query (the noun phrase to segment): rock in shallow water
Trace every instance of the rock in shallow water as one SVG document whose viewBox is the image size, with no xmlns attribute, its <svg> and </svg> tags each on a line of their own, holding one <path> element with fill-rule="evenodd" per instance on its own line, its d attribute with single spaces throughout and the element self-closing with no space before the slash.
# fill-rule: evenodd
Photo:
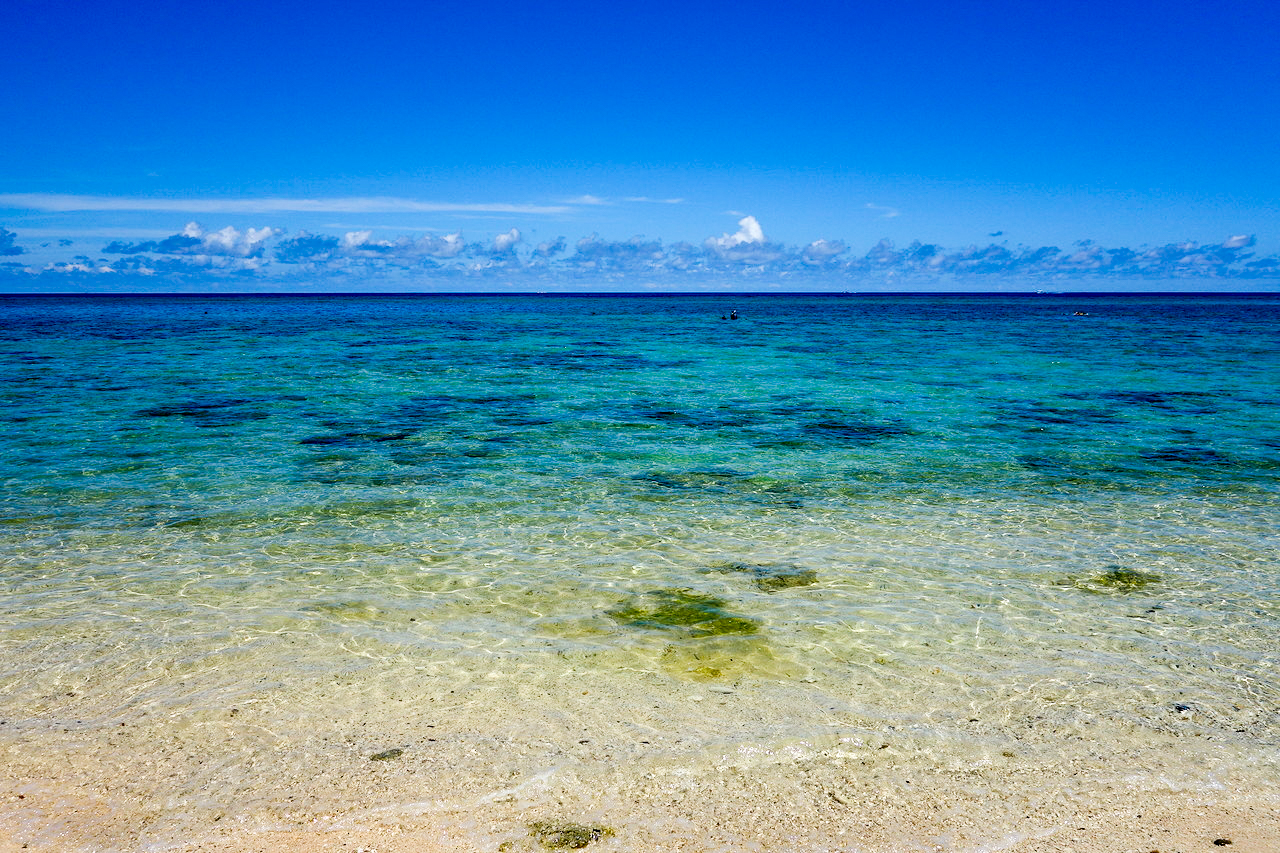
<svg viewBox="0 0 1280 853">
<path fill-rule="evenodd" d="M 752 634 L 760 630 L 757 620 L 731 613 L 725 609 L 726 601 L 717 597 L 700 594 L 688 589 L 662 589 L 634 597 L 605 613 L 619 622 L 629 626 L 682 632 L 694 637 L 703 637 L 730 634 Z"/>
<path fill-rule="evenodd" d="M 815 570 L 802 568 L 793 564 L 779 563 L 756 564 L 737 562 L 716 563 L 710 567 L 710 571 L 746 574 L 752 576 L 755 585 L 763 591 L 772 593 L 783 589 L 811 585 L 817 582 L 819 576 Z"/>
<path fill-rule="evenodd" d="M 609 827 L 597 825 L 587 825 L 565 822 L 540 822 L 529 823 L 530 833 L 543 848 L 550 849 L 580 849 L 597 840 L 614 835 L 614 831 Z"/>
<path fill-rule="evenodd" d="M 1162 576 L 1154 572 L 1136 570 L 1113 565 L 1106 570 L 1084 578 L 1070 576 L 1059 583 L 1095 593 L 1110 592 L 1128 593 L 1142 590 L 1161 581 Z"/>
</svg>

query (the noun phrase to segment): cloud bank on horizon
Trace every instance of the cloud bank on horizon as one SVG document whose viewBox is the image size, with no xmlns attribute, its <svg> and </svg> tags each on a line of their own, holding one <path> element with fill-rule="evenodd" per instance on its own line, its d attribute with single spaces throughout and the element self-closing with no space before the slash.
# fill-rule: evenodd
<svg viewBox="0 0 1280 853">
<path fill-rule="evenodd" d="M 1064 249 L 1057 246 L 1011 246 L 1004 242 L 951 248 L 914 241 L 902 248 L 885 238 L 861 252 L 840 240 L 821 238 L 800 246 L 769 241 L 757 217 L 744 215 L 735 232 L 708 237 L 699 245 L 638 237 L 609 241 L 594 233 L 572 241 L 564 236 L 534 243 L 516 226 L 479 240 L 465 240 L 461 232 L 377 237 L 372 228 L 329 234 L 300 230 L 292 235 L 279 225 L 209 230 L 194 221 L 164 238 L 138 241 L 111 240 L 93 257 L 83 254 L 36 264 L 24 262 L 19 232 L 0 229 L 0 290 L 157 290 L 203 286 L 308 291 L 370 285 L 398 289 L 540 288 L 550 286 L 577 290 L 643 288 L 694 289 L 707 285 L 804 289 L 846 289 L 869 285 L 925 289 L 944 280 L 977 289 L 1009 282 L 1205 280 L 1262 284 L 1280 279 L 1280 255 L 1256 256 L 1254 235 L 1230 235 L 1215 244 L 1184 241 L 1135 248 L 1108 247 L 1083 239 Z M 274 212 L 301 208 L 262 202 L 224 202 L 217 212 Z M 369 200 L 331 201 L 334 210 L 348 210 Z M 388 209 L 398 209 L 403 200 L 383 200 Z M 592 197 L 576 204 L 606 204 L 606 200 Z"/>
</svg>

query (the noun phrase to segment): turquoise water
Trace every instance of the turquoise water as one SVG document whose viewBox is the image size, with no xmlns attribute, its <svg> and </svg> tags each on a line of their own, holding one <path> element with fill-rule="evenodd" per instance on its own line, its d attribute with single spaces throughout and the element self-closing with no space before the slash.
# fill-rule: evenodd
<svg viewBox="0 0 1280 853">
<path fill-rule="evenodd" d="M 164 718 L 167 734 L 223 757 L 138 786 L 167 815 L 275 813 L 280 790 L 332 809 L 337 795 L 303 777 L 328 760 L 309 738 L 320 729 L 386 726 L 367 748 L 421 738 L 403 708 L 450 700 L 459 739 L 501 735 L 514 744 L 611 725 L 615 742 L 643 709 L 648 740 L 632 740 L 631 760 L 713 755 L 796 742 L 865 744 L 891 730 L 919 746 L 918 761 L 955 765 L 1017 755 L 1105 775 L 1128 749 L 1126 769 L 1210 784 L 1229 769 L 1257 782 L 1273 777 L 1280 726 L 1280 600 L 1277 596 L 1280 475 L 1280 296 L 740 296 L 729 297 L 354 296 L 0 298 L 0 585 L 0 741 L 40 773 L 71 752 L 92 753 L 105 774 L 133 766 L 107 738 L 122 724 Z M 538 758 L 509 758 L 511 775 L 535 773 Z M 259 715 L 254 736 L 224 715 Z M 234 808 L 209 789 L 236 790 Z"/>
</svg>

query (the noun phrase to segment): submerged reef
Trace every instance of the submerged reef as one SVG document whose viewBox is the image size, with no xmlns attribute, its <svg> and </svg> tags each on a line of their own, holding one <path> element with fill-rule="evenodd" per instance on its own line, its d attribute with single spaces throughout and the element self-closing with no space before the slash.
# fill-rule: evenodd
<svg viewBox="0 0 1280 853">
<path fill-rule="evenodd" d="M 1234 460 L 1224 454 L 1212 448 L 1188 446 L 1170 446 L 1144 452 L 1139 454 L 1142 459 L 1151 463 L 1172 463 L 1177 465 L 1201 468 L 1231 466 Z"/>
<path fill-rule="evenodd" d="M 381 443 L 393 441 L 402 441 L 412 437 L 416 434 L 416 430 L 404 429 L 393 432 L 347 429 L 339 432 L 311 436 L 300 439 L 298 443 L 304 445 L 335 446 L 358 446 L 365 443 Z"/>
<path fill-rule="evenodd" d="M 811 585 L 818 581 L 817 571 L 810 569 L 804 569 L 793 564 L 779 563 L 756 564 L 739 562 L 723 562 L 714 564 L 709 567 L 709 571 L 728 573 L 739 573 L 751 576 L 756 586 L 763 591 L 772 593 L 783 589 Z"/>
<path fill-rule="evenodd" d="M 744 479 L 747 475 L 728 469 L 708 469 L 681 472 L 669 471 L 654 471 L 643 474 L 636 475 L 631 479 L 669 489 L 702 489 L 713 488 L 735 480 Z"/>
<path fill-rule="evenodd" d="M 1114 592 L 1125 593 L 1139 591 L 1162 581 L 1162 576 L 1153 572 L 1131 569 L 1118 566 L 1112 566 L 1106 570 L 1084 578 L 1069 576 L 1061 581 L 1060 585 L 1069 586 L 1086 591 L 1098 593 Z"/>
<path fill-rule="evenodd" d="M 725 609 L 726 602 L 722 599 L 682 588 L 658 590 L 636 596 L 607 611 L 607 615 L 627 626 L 682 632 L 693 637 L 705 637 L 732 634 L 752 634 L 759 630 L 759 623 L 754 619 L 734 614 Z"/>
<path fill-rule="evenodd" d="M 159 405 L 137 411 L 134 415 L 141 418 L 181 418 L 201 428 L 216 428 L 237 426 L 251 421 L 262 420 L 270 417 L 270 411 L 264 407 L 264 400 L 244 398 L 207 398 Z M 304 399 L 293 395 L 286 395 L 281 399 Z"/>
<path fill-rule="evenodd" d="M 801 434 L 807 438 L 859 444 L 867 444 L 886 439 L 916 435 L 916 431 L 898 421 L 884 421 L 880 422 L 848 417 L 829 417 L 803 423 L 800 427 Z"/>
</svg>

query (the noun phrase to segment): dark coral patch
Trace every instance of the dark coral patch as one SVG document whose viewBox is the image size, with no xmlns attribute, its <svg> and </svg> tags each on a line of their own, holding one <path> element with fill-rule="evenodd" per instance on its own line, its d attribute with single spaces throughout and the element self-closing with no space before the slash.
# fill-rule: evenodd
<svg viewBox="0 0 1280 853">
<path fill-rule="evenodd" d="M 1227 466 L 1233 464 L 1229 457 L 1211 448 L 1184 446 L 1173 446 L 1140 453 L 1141 458 L 1150 462 L 1167 463 L 1196 467 L 1210 466 L 1215 467 Z"/>
<path fill-rule="evenodd" d="M 854 419 L 821 419 L 802 424 L 801 429 L 802 434 L 807 437 L 856 443 L 871 443 L 887 439 L 913 435 L 914 431 L 900 423 L 892 422 L 878 422 Z"/>
<path fill-rule="evenodd" d="M 1072 392 L 1062 396 L 1077 399 L 1100 399 L 1135 406 L 1139 406 L 1189 414 L 1212 414 L 1218 411 L 1215 402 L 1231 395 L 1222 392 L 1204 391 L 1137 391 L 1116 390 L 1093 393 L 1085 392 Z"/>
<path fill-rule="evenodd" d="M 1119 425 L 1125 422 L 1111 409 L 1086 407 L 1053 406 L 1038 402 L 1025 403 L 1027 404 L 1009 405 L 998 409 L 1000 416 L 1013 421 L 1019 421 L 1030 424 L 1041 424 L 1055 426 L 1073 426 L 1090 427 L 1100 425 Z"/>
<path fill-rule="evenodd" d="M 378 443 L 394 441 L 401 441 L 412 437 L 417 431 L 410 429 L 406 429 L 390 432 L 349 430 L 331 434 L 311 436 L 299 440 L 298 444 L 307 445 L 330 446 L 355 446 L 368 443 Z"/>
<path fill-rule="evenodd" d="M 658 471 L 637 475 L 633 479 L 638 481 L 671 490 L 716 490 L 734 481 L 743 479 L 745 475 L 728 469 L 710 469 L 708 470 L 681 472 L 670 472 Z"/>
<path fill-rule="evenodd" d="M 757 426 L 762 420 L 761 412 L 733 403 L 725 403 L 715 407 L 699 411 L 687 412 L 658 407 L 639 407 L 622 413 L 624 418 L 637 418 L 677 426 L 707 430 L 742 429 Z"/>
<path fill-rule="evenodd" d="M 177 417 L 185 419 L 197 426 L 207 428 L 234 426 L 245 422 L 265 419 L 271 416 L 268 412 L 254 405 L 255 401 L 239 398 L 196 400 L 147 408 L 137 412 L 136 416 L 158 418 Z"/>
</svg>

